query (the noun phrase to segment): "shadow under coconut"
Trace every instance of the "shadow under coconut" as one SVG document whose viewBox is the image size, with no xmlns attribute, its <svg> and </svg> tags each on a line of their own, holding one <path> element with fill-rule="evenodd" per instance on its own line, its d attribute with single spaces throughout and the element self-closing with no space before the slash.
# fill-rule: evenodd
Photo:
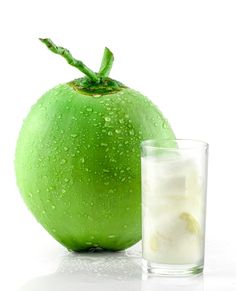
<svg viewBox="0 0 236 291">
<path fill-rule="evenodd" d="M 68 254 L 63 257 L 55 273 L 35 278 L 29 281 L 20 288 L 20 291 L 50 291 L 55 290 L 55 291 L 102 290 L 110 290 L 114 291 L 127 290 L 133 290 L 140 291 L 141 289 L 142 274 L 141 265 L 141 256 L 140 252 L 136 251 L 108 252 L 95 250 L 97 251 L 86 253 L 75 253 L 73 252 Z"/>
</svg>

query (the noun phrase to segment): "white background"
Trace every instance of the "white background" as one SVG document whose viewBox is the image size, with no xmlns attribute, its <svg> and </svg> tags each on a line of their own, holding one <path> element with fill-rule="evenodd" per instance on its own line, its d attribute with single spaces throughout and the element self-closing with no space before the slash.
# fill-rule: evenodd
<svg viewBox="0 0 236 291">
<path fill-rule="evenodd" d="M 9 290 L 33 291 L 42 290 L 119 290 L 196 290 L 201 291 L 236 290 L 236 213 L 235 209 L 236 199 L 236 130 L 235 102 L 236 98 L 236 2 L 227 0 L 217 1 L 181 1 L 122 0 L 116 1 L 106 0 L 92 1 L 48 1 L 7 0 L 0 3 L 0 28 L 1 32 L 0 47 L 0 177 L 0 261 L 1 267 L 0 290 Z M 209 142 L 210 146 L 207 229 L 206 266 L 204 276 L 195 279 L 174 281 L 157 279 L 143 281 L 136 260 L 134 250 L 130 251 L 134 257 L 129 261 L 126 254 L 120 254 L 108 271 L 98 273 L 95 266 L 103 264 L 103 257 L 93 257 L 92 261 L 94 268 L 86 269 L 90 265 L 85 257 L 83 267 L 78 257 L 70 254 L 47 234 L 27 210 L 16 187 L 13 164 L 16 139 L 23 120 L 32 105 L 45 91 L 59 83 L 66 82 L 82 75 L 58 56 L 52 54 L 38 41 L 38 37 L 50 37 L 57 43 L 68 47 L 74 55 L 96 71 L 99 66 L 104 46 L 108 46 L 114 52 L 115 62 L 111 73 L 112 77 L 145 94 L 155 102 L 169 120 L 178 138 L 201 139 Z M 139 250 L 139 245 L 133 248 Z"/>
</svg>

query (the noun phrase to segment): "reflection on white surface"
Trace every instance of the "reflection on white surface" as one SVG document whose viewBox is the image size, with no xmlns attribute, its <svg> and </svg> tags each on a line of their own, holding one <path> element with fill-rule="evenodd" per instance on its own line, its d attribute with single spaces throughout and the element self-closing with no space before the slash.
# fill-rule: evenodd
<svg viewBox="0 0 236 291">
<path fill-rule="evenodd" d="M 36 278 L 26 283 L 19 291 L 50 291 L 54 290 L 59 291 L 70 290 L 68 291 L 87 290 L 112 290 L 114 291 L 123 289 L 128 290 L 141 290 L 141 283 L 142 275 L 140 261 L 140 254 L 133 252 L 132 253 L 126 252 L 111 253 L 107 252 L 99 252 L 95 253 L 79 253 L 81 254 L 71 253 L 63 257 L 55 273 L 49 275 Z"/>
<path fill-rule="evenodd" d="M 185 291 L 189 290 L 194 291 L 203 291 L 204 289 L 202 276 L 190 278 L 164 278 L 149 276 L 142 273 L 141 266 L 141 256 L 140 252 L 134 251 L 130 251 L 115 253 L 102 252 L 94 253 L 83 253 L 79 254 L 71 253 L 63 257 L 55 273 L 33 279 L 28 282 L 21 287 L 20 291 L 54 291 L 102 290 L 104 291 L 109 290 L 116 291 L 120 290 L 127 291 L 150 291 L 154 290 L 169 291 Z"/>
</svg>

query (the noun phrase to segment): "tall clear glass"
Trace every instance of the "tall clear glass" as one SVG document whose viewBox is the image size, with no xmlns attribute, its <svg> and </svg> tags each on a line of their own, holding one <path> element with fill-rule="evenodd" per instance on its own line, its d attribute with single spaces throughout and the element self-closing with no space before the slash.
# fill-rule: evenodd
<svg viewBox="0 0 236 291">
<path fill-rule="evenodd" d="M 203 272 L 204 258 L 205 228 L 206 206 L 207 171 L 208 149 L 208 144 L 201 141 L 176 139 L 178 140 L 149 140 L 142 142 L 142 238 L 143 266 L 144 271 L 161 275 L 184 276 Z"/>
</svg>

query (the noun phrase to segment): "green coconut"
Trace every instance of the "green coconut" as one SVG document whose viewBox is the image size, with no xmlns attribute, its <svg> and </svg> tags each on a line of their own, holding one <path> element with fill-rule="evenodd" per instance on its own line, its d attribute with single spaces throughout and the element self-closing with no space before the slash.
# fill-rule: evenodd
<svg viewBox="0 0 236 291">
<path fill-rule="evenodd" d="M 174 134 L 169 124 L 157 107 L 145 96 L 115 80 L 108 77 L 113 63 L 113 53 L 106 47 L 99 72 L 95 73 L 81 62 L 73 58 L 68 50 L 57 46 L 49 39 L 40 39 L 51 51 L 64 57 L 70 65 L 74 66 L 84 73 L 84 77 L 56 86 L 44 94 L 32 108 L 24 122 L 20 132 L 16 148 L 15 165 L 17 183 L 25 203 L 38 221 L 55 239 L 69 249 L 76 251 L 84 251 L 96 248 L 108 250 L 123 250 L 133 245 L 141 239 L 141 181 L 140 142 L 147 139 L 174 139 Z"/>
</svg>

